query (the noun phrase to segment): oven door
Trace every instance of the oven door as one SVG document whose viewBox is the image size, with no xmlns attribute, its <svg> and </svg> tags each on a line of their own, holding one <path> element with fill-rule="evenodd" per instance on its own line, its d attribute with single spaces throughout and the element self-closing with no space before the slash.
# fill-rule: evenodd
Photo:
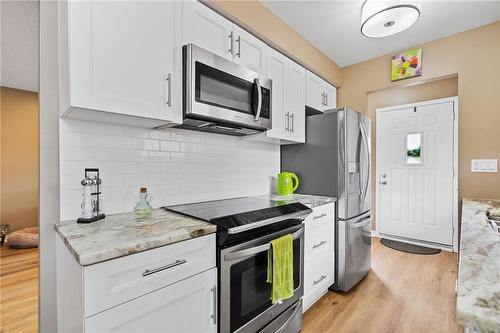
<svg viewBox="0 0 500 333">
<path fill-rule="evenodd" d="M 300 299 L 303 295 L 303 263 L 304 233 L 303 224 L 296 226 L 241 244 L 220 251 L 220 261 L 221 265 L 220 276 L 220 333 L 237 332 L 256 332 L 263 328 Z M 294 286 L 294 296 L 280 304 L 272 304 L 270 299 L 271 293 L 271 284 L 266 282 L 267 270 L 267 257 L 270 241 L 286 234 L 292 234 L 293 238 Z"/>
<path fill-rule="evenodd" d="M 189 43 L 183 49 L 185 78 L 184 82 L 185 116 L 191 118 L 221 122 L 257 129 L 271 129 L 272 122 L 271 117 L 271 97 L 272 81 L 262 77 L 257 73 L 194 45 Z"/>
</svg>

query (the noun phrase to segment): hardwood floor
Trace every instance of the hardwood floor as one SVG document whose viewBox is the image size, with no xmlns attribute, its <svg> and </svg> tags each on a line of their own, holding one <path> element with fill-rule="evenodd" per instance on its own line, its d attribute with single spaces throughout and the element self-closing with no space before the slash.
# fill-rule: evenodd
<svg viewBox="0 0 500 333">
<path fill-rule="evenodd" d="M 27 333 L 38 332 L 38 249 L 12 249 L 6 246 L 2 246 L 0 252 L 0 332 L 5 333 L 15 333 L 20 332 Z"/>
<path fill-rule="evenodd" d="M 337 293 L 329 292 L 325 295 L 306 312 L 304 316 L 303 333 L 342 332 L 367 332 L 400 333 L 437 332 L 448 333 L 463 332 L 463 328 L 458 325 L 455 318 L 456 301 L 455 286 L 457 271 L 457 254 L 444 252 L 431 256 L 409 254 L 390 249 L 382 245 L 378 238 L 372 238 L 372 269 L 362 282 L 348 293 Z"/>
<path fill-rule="evenodd" d="M 305 313 L 302 333 L 351 332 L 404 333 L 435 332 L 450 333 L 463 332 L 462 328 L 455 322 L 455 304 L 456 254 L 444 252 L 438 255 L 425 256 L 408 254 L 390 249 L 380 244 L 379 240 L 374 237 L 372 251 L 372 270 L 364 280 L 350 292 L 344 294 L 329 292 Z M 38 249 L 14 250 L 2 246 L 1 251 L 0 279 L 1 289 L 0 312 L 0 330 L 4 333 L 37 332 L 38 290 Z"/>
</svg>

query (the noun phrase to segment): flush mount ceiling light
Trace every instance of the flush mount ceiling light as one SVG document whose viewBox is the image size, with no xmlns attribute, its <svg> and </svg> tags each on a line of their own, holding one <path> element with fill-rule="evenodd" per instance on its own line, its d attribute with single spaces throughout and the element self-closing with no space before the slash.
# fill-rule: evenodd
<svg viewBox="0 0 500 333">
<path fill-rule="evenodd" d="M 367 37 L 377 38 L 384 37 L 396 34 L 409 28 L 417 21 L 420 15 L 419 5 L 419 1 L 390 1 L 366 0 L 362 7 L 361 33 Z"/>
</svg>

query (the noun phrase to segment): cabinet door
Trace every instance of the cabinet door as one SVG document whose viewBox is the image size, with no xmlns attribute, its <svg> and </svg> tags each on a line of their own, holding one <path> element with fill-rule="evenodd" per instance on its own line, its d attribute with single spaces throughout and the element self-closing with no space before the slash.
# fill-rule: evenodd
<svg viewBox="0 0 500 333">
<path fill-rule="evenodd" d="M 289 111 L 287 114 L 288 98 L 288 64 L 290 60 L 282 54 L 272 49 L 269 50 L 268 65 L 268 76 L 272 81 L 272 129 L 267 132 L 267 136 L 270 137 L 280 139 L 286 139 L 286 133 L 289 128 Z"/>
<path fill-rule="evenodd" d="M 175 10 L 178 6 L 175 2 L 161 1 L 142 2 L 138 1 L 123 1 L 118 4 L 112 1 L 69 1 L 67 5 L 67 26 L 61 28 L 66 30 L 68 39 L 62 45 L 66 46 L 62 53 L 68 52 L 68 59 L 61 62 L 68 66 L 69 106 L 85 110 L 105 111 L 116 114 L 136 116 L 146 118 L 172 121 L 175 112 L 180 113 L 180 86 L 173 81 L 180 83 L 181 65 L 181 55 L 176 48 L 180 43 L 176 43 L 176 37 L 180 32 L 180 22 Z"/>
<path fill-rule="evenodd" d="M 267 65 L 268 51 L 269 47 L 263 42 L 243 29 L 234 24 L 233 34 L 234 42 L 234 61 L 240 64 L 244 67 L 248 68 L 264 76 L 267 76 Z"/>
<path fill-rule="evenodd" d="M 202 333 L 217 332 L 217 320 L 216 316 L 217 298 L 217 270 L 214 268 L 179 282 L 100 313 L 85 320 L 85 333 L 94 332 L 98 333 L 115 332 L 137 333 L 142 332 Z"/>
<path fill-rule="evenodd" d="M 323 88 L 324 84 L 322 79 L 316 75 L 309 71 L 306 71 L 306 104 L 307 106 L 322 112 L 325 107 L 324 90 Z"/>
<path fill-rule="evenodd" d="M 336 88 L 333 86 L 327 83 L 324 90 L 325 90 L 326 98 L 326 104 L 325 109 L 327 110 L 331 109 L 336 108 Z"/>
<path fill-rule="evenodd" d="M 233 53 L 235 49 L 232 31 L 233 29 L 233 23 L 223 17 L 214 11 L 197 1 L 183 1 L 183 44 L 193 43 L 200 47 L 227 59 L 233 60 Z"/>
<path fill-rule="evenodd" d="M 289 63 L 288 92 L 288 107 L 287 109 L 290 113 L 290 122 L 288 134 L 288 139 L 297 142 L 305 142 L 305 96 L 306 90 L 305 75 L 305 69 L 301 66 L 291 60 Z"/>
</svg>

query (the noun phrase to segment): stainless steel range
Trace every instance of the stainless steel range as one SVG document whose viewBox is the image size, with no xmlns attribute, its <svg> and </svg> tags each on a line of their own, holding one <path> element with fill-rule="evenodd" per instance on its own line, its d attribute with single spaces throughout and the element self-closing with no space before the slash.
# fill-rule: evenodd
<svg viewBox="0 0 500 333">
<path fill-rule="evenodd" d="M 300 332 L 302 325 L 302 307 L 304 264 L 304 232 L 302 221 L 313 211 L 300 203 L 285 204 L 267 199 L 246 197 L 240 198 L 164 207 L 169 210 L 194 217 L 216 224 L 218 228 L 217 236 L 218 252 L 219 296 L 219 332 L 224 333 L 232 332 L 295 333 Z M 272 304 L 270 300 L 272 286 L 266 282 L 267 264 L 267 252 L 270 247 L 270 241 L 286 234 L 293 234 L 294 288 L 294 296 L 280 304 Z"/>
</svg>

